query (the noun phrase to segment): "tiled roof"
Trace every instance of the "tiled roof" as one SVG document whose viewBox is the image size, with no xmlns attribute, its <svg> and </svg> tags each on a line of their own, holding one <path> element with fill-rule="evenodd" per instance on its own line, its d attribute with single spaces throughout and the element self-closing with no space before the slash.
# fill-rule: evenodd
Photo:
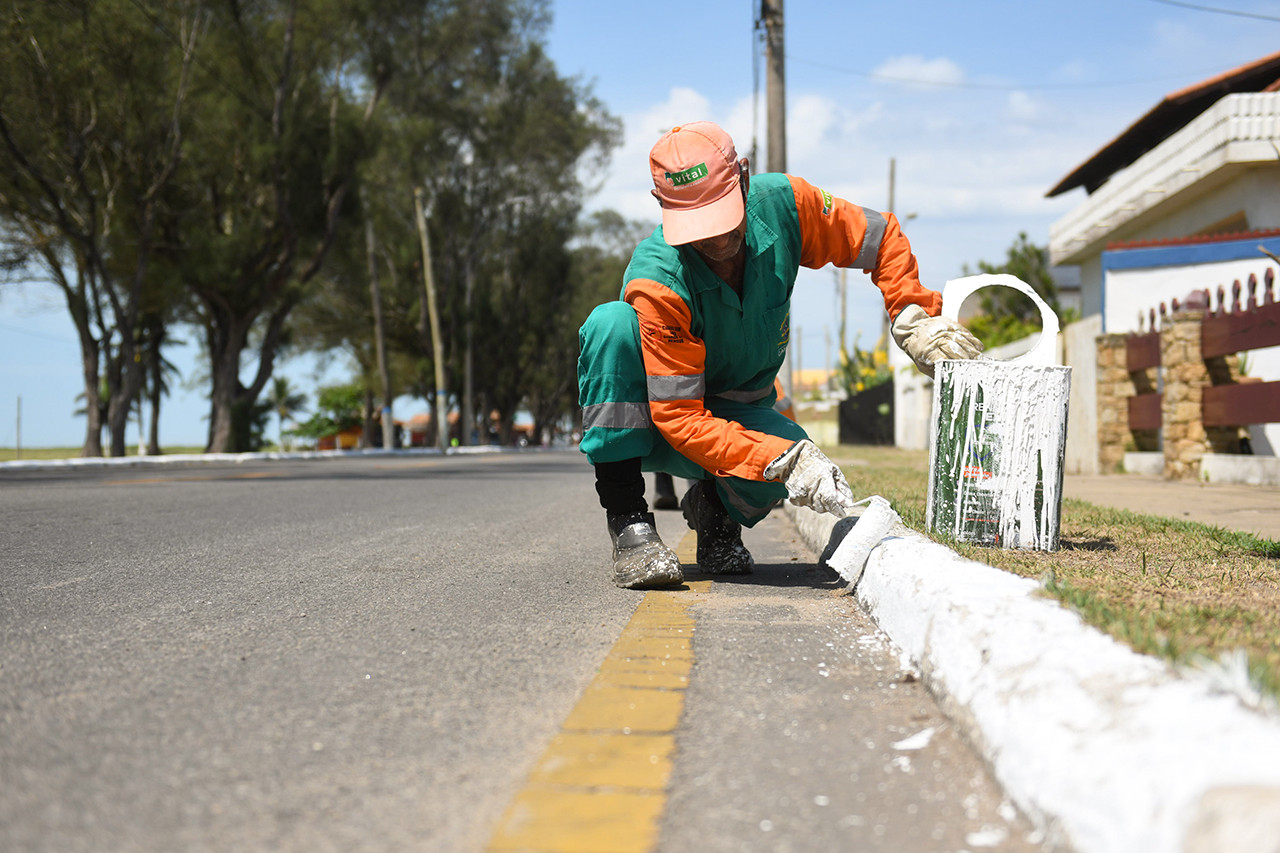
<svg viewBox="0 0 1280 853">
<path fill-rule="evenodd" d="M 1045 195 L 1052 197 L 1082 185 L 1091 194 L 1114 174 L 1139 159 L 1142 155 L 1179 130 L 1225 95 L 1240 92 L 1273 92 L 1280 88 L 1280 51 L 1170 94 L 1117 137 L 1066 176 Z"/>
<path fill-rule="evenodd" d="M 1195 245 L 1258 239 L 1267 239 L 1280 236 L 1280 228 L 1254 230 L 1250 231 L 1207 235 L 1199 235 L 1171 238 L 1118 241 L 1108 243 L 1106 247 L 1107 251 L 1116 250 Z"/>
</svg>

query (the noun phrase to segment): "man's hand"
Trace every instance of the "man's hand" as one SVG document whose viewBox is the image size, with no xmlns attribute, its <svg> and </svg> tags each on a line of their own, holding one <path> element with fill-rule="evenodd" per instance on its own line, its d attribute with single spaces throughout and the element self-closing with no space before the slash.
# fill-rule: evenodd
<svg viewBox="0 0 1280 853">
<path fill-rule="evenodd" d="M 983 350 L 983 344 L 959 323 L 943 317 L 931 317 L 919 306 L 913 304 L 902 310 L 892 325 L 892 334 L 899 347 L 910 356 L 920 371 L 933 378 L 935 362 L 946 359 L 975 359 Z"/>
<path fill-rule="evenodd" d="M 793 504 L 810 507 L 816 511 L 829 513 L 843 518 L 854 505 L 853 493 L 840 469 L 823 454 L 812 441 L 806 439 L 797 442 L 765 468 L 764 475 L 768 480 L 782 480 L 787 487 L 789 499 Z"/>
</svg>

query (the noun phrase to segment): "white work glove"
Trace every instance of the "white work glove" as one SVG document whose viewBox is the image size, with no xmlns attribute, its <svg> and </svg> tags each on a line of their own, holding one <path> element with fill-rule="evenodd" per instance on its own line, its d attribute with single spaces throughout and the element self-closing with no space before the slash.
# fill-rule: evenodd
<svg viewBox="0 0 1280 853">
<path fill-rule="evenodd" d="M 793 504 L 810 507 L 816 511 L 829 513 L 843 518 L 854 505 L 854 499 L 850 488 L 841 470 L 823 454 L 811 440 L 805 439 L 798 442 L 764 468 L 764 477 L 769 480 L 782 480 L 787 487 L 789 499 Z"/>
<path fill-rule="evenodd" d="M 983 345 L 972 333 L 955 321 L 942 317 L 930 317 L 920 305 L 911 304 L 901 311 L 893 323 L 891 329 L 895 342 L 915 363 L 922 373 L 933 378 L 935 362 L 946 359 L 974 359 L 983 352 Z"/>
</svg>

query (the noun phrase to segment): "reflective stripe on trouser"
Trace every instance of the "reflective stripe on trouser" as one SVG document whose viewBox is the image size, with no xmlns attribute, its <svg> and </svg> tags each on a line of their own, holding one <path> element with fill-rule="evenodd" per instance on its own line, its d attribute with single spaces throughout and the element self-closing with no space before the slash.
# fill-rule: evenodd
<svg viewBox="0 0 1280 853">
<path fill-rule="evenodd" d="M 597 306 L 579 331 L 580 353 L 578 364 L 579 401 L 583 411 L 583 436 L 579 447 L 593 463 L 618 461 L 636 457 L 641 458 L 642 469 L 694 480 L 711 478 L 706 470 L 674 450 L 652 425 L 648 405 L 648 393 L 636 315 L 630 305 L 620 301 Z M 734 477 L 714 477 L 719 495 L 731 517 L 748 528 L 759 522 L 788 492 L 780 482 L 763 482 Z M 762 402 L 768 400 L 769 394 L 756 404 L 708 396 L 703 403 L 714 416 L 737 422 L 750 429 L 797 441 L 808 437 L 801 427 Z"/>
</svg>

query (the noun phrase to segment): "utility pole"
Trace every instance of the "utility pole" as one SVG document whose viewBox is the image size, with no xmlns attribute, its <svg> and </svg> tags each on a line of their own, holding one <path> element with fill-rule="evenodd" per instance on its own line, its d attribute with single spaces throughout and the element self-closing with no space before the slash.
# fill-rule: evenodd
<svg viewBox="0 0 1280 853">
<path fill-rule="evenodd" d="M 784 24 L 783 0 L 761 0 L 760 17 L 766 32 L 766 69 L 767 171 L 774 173 L 786 172 L 785 69 Z M 794 400 L 792 393 L 793 384 L 791 369 L 790 348 L 789 346 L 778 376 L 786 396 Z"/>
<path fill-rule="evenodd" d="M 784 17 L 783 0 L 761 0 L 761 18 L 766 29 L 766 93 L 767 143 L 768 149 L 767 172 L 786 172 L 785 80 Z"/>
<path fill-rule="evenodd" d="M 888 203 L 887 212 L 894 212 L 895 202 L 896 163 L 896 159 L 891 157 L 889 161 L 888 186 Z"/>
<path fill-rule="evenodd" d="M 888 203 L 887 212 L 894 213 L 895 203 L 896 161 L 892 156 L 889 160 L 888 189 Z M 882 318 L 882 332 L 881 337 L 885 344 L 887 353 L 888 350 L 890 331 L 890 323 L 887 311 Z"/>
</svg>

